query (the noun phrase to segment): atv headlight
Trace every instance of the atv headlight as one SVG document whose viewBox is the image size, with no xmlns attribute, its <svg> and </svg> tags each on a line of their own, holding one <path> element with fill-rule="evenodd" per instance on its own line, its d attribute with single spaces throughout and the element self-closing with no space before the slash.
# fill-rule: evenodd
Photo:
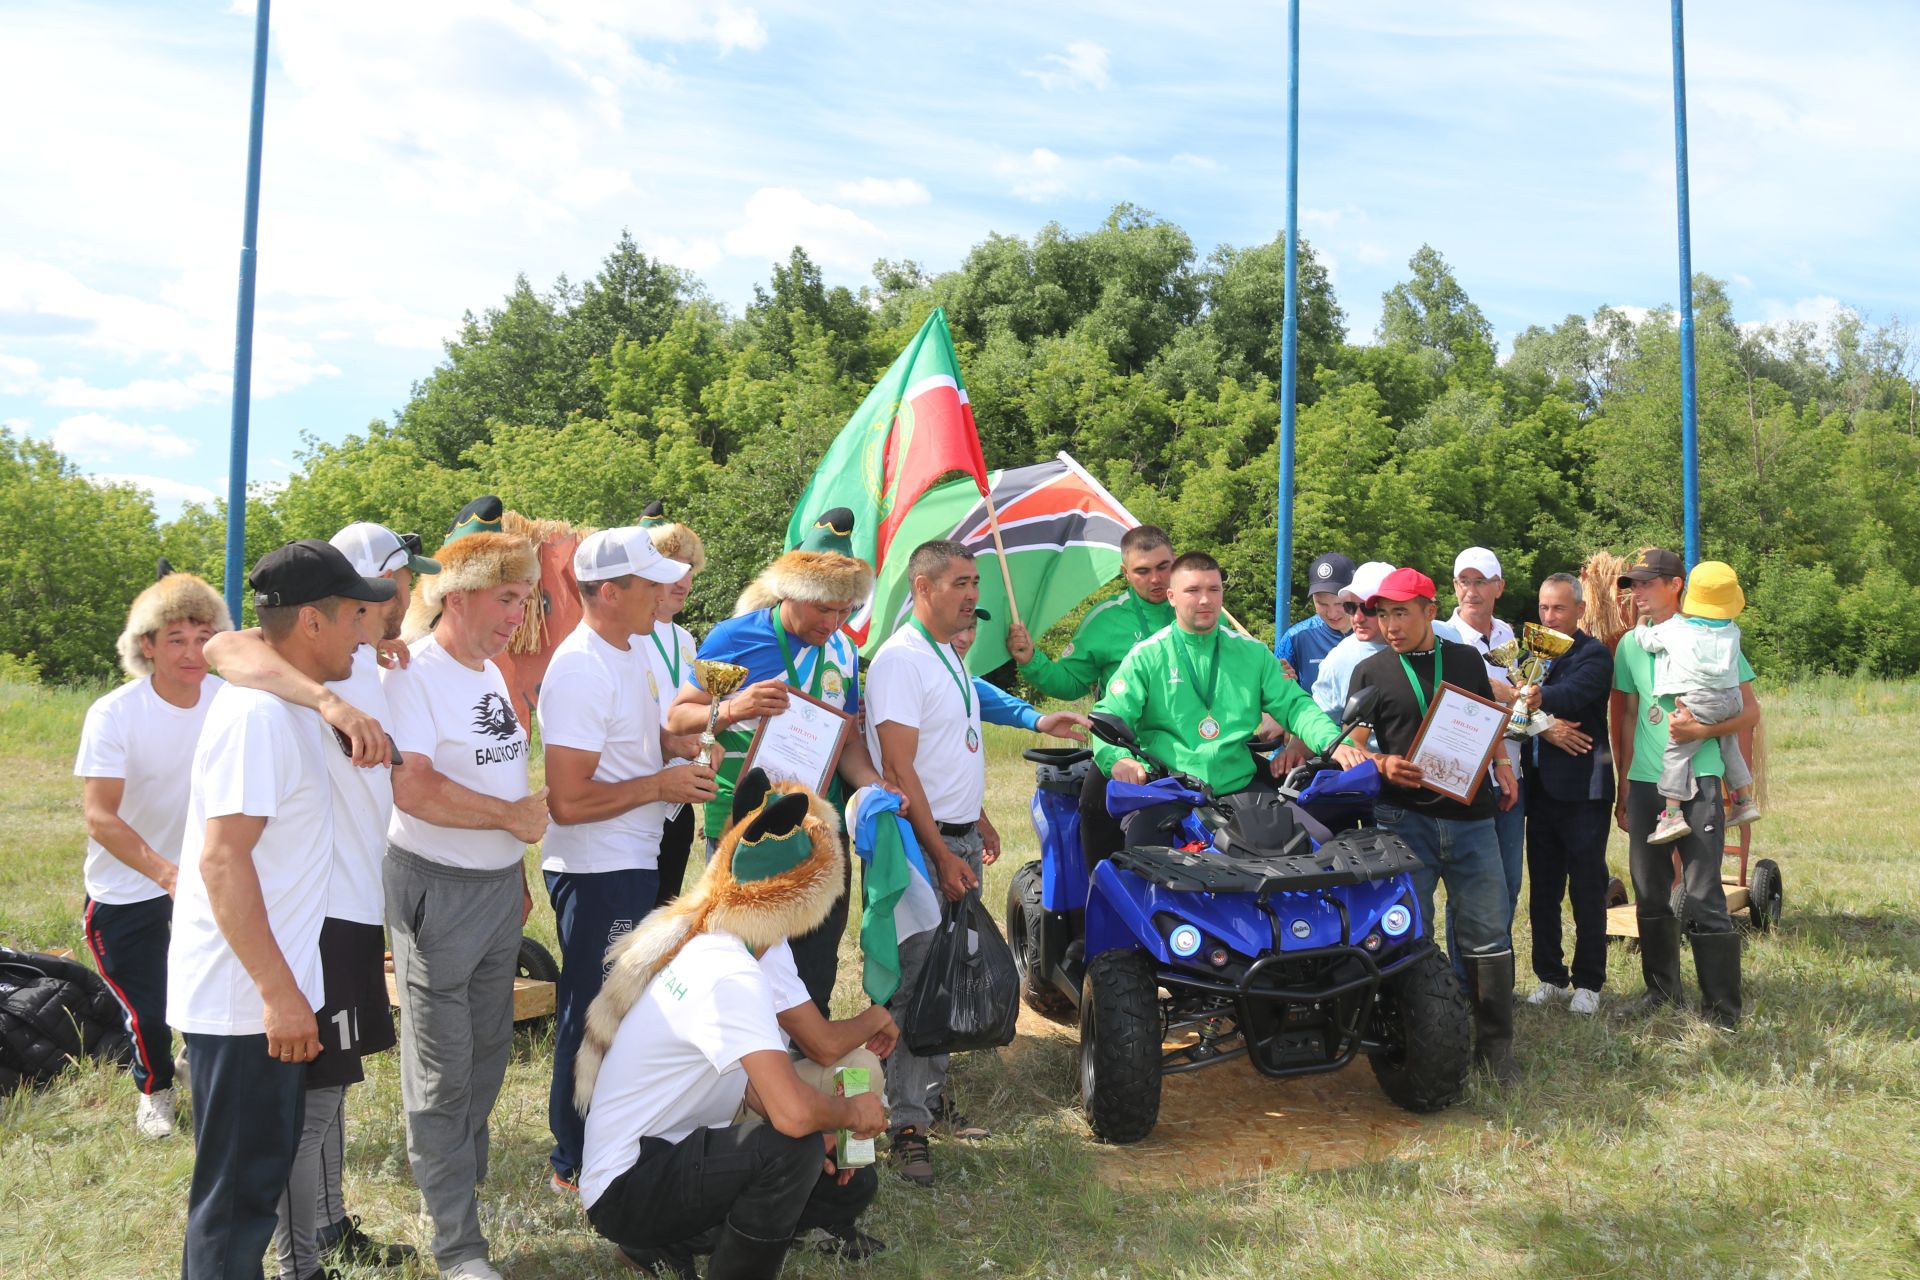
<svg viewBox="0 0 1920 1280">
<path fill-rule="evenodd" d="M 1168 945 L 1173 954 L 1183 959 L 1192 957 L 1199 952 L 1203 939 L 1200 931 L 1192 924 L 1182 923 L 1175 926 L 1168 934 Z"/>
<path fill-rule="evenodd" d="M 1412 922 L 1411 912 L 1405 904 L 1395 904 L 1386 911 L 1381 918 L 1380 925 L 1382 931 L 1390 937 L 1400 937 L 1408 931 Z"/>
</svg>

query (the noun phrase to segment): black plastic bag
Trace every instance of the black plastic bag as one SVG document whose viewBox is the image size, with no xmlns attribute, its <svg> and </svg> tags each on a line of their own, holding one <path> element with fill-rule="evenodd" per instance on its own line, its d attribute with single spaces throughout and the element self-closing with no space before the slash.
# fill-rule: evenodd
<svg viewBox="0 0 1920 1280">
<path fill-rule="evenodd" d="M 975 891 L 956 902 L 946 902 L 907 1014 L 904 1036 L 910 1051 L 921 1056 L 1005 1046 L 1014 1040 L 1019 1006 L 1019 985 L 1013 954 Z"/>
</svg>

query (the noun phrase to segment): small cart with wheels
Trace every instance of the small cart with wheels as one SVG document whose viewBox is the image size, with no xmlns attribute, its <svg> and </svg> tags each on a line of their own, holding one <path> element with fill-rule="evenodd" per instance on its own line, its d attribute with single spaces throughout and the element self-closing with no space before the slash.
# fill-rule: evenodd
<svg viewBox="0 0 1920 1280">
<path fill-rule="evenodd" d="M 1784 903 L 1783 882 L 1780 867 L 1773 859 L 1752 857 L 1751 826 L 1736 828 L 1736 835 L 1726 844 L 1725 855 L 1738 860 L 1738 875 L 1722 875 L 1728 910 L 1738 925 L 1755 934 L 1769 934 L 1779 925 Z M 1627 886 L 1616 876 L 1608 883 L 1608 937 L 1618 939 L 1637 939 L 1639 935 L 1637 913 L 1628 896 Z M 1680 879 L 1680 862 L 1677 852 L 1673 859 L 1675 877 L 1669 893 L 1673 914 L 1684 922 L 1686 918 L 1683 886 Z"/>
</svg>

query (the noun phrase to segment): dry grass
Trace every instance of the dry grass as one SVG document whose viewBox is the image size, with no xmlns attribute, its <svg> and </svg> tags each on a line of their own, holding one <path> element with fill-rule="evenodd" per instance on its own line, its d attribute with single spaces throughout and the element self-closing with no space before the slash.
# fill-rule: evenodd
<svg viewBox="0 0 1920 1280">
<path fill-rule="evenodd" d="M 1920 686 L 1826 680 L 1769 696 L 1775 785 L 1758 845 L 1783 864 L 1788 898 L 1784 931 L 1747 949 L 1751 1022 L 1736 1038 L 1713 1035 L 1681 1015 L 1635 1028 L 1523 1008 L 1519 1036 L 1526 1081 L 1503 1096 L 1482 1089 L 1392 1158 L 1321 1174 L 1281 1173 L 1158 1191 L 1115 1190 L 1097 1176 L 1087 1133 L 1074 1108 L 1071 1045 L 1055 1040 L 1018 1054 L 968 1055 L 955 1072 L 968 1109 L 999 1136 L 965 1151 L 935 1145 L 941 1183 L 929 1194 L 888 1179 L 870 1225 L 896 1247 L 864 1270 L 877 1276 L 1161 1277 L 1384 1276 L 1920 1276 L 1920 982 L 1920 877 L 1912 867 L 1920 833 L 1906 748 L 1920 733 Z M 0 1114 L 0 1277 L 150 1277 L 174 1272 L 191 1150 L 185 1141 L 146 1143 L 133 1136 L 131 1084 L 115 1073 L 76 1069 L 50 1090 L 13 1099 Z M 0 931 L 23 945 L 78 945 L 79 788 L 67 775 L 84 697 L 0 686 L 0 798 L 11 839 L 0 859 Z M 515 1278 L 622 1275 L 574 1206 L 545 1190 L 545 1051 L 525 1043 L 495 1118 L 497 1164 L 487 1191 L 498 1263 Z M 348 1200 L 376 1235 L 419 1240 L 395 1072 L 388 1058 L 350 1098 Z M 1009 849 L 987 888 L 997 910 L 1013 866 L 1036 853 L 1024 816 L 1032 779 L 1018 757 L 1022 734 L 990 733 L 990 800 Z M 1614 949 L 1609 992 L 1639 989 L 1634 957 Z M 840 1266 L 797 1255 L 788 1275 L 828 1276 Z M 551 935 L 544 907 L 532 931 Z"/>
</svg>

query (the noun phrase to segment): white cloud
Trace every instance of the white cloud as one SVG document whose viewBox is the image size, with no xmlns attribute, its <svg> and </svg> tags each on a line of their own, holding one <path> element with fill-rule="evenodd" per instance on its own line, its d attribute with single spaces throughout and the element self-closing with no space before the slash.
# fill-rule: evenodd
<svg viewBox="0 0 1920 1280">
<path fill-rule="evenodd" d="M 1030 200 L 1039 201 L 1065 193 L 1069 186 L 1065 163 L 1060 155 L 1049 148 L 1036 148 L 1025 156 L 1003 158 L 994 165 L 995 173 L 1008 180 L 1010 189 L 1014 195 Z"/>
<path fill-rule="evenodd" d="M 819 262 L 853 270 L 866 269 L 885 246 L 886 238 L 878 228 L 854 212 L 838 206 L 816 202 L 790 188 L 765 187 L 755 191 L 745 204 L 745 222 L 726 233 L 723 242 L 728 255 L 783 259 L 795 245 L 802 245 Z"/>
<path fill-rule="evenodd" d="M 1025 71 L 1025 76 L 1038 80 L 1045 89 L 1088 87 L 1105 90 L 1109 85 L 1109 51 L 1101 45 L 1088 41 L 1074 41 L 1067 46 L 1065 53 L 1047 54 L 1042 61 L 1053 69 Z"/>
<path fill-rule="evenodd" d="M 0 427 L 12 432 L 17 436 L 25 436 L 31 429 L 32 425 L 31 420 L 23 417 L 11 417 L 0 421 Z"/>
<path fill-rule="evenodd" d="M 1819 333 L 1824 334 L 1835 319 L 1852 310 L 1847 305 L 1834 297 L 1821 295 L 1800 298 L 1785 302 L 1771 299 L 1760 302 L 1761 324 L 1778 328 L 1794 324 L 1812 324 Z"/>
<path fill-rule="evenodd" d="M 50 436 L 51 443 L 64 454 L 78 462 L 122 462 L 128 454 L 144 454 L 164 458 L 178 458 L 191 455 L 197 447 L 193 442 L 182 438 L 165 426 L 145 426 L 126 423 L 94 412 L 65 418 L 55 427 Z"/>
<path fill-rule="evenodd" d="M 39 384 L 39 364 L 32 359 L 0 353 L 0 394 L 17 395 L 29 394 Z"/>
<path fill-rule="evenodd" d="M 42 398 L 48 405 L 66 408 L 166 411 L 179 411 L 230 394 L 230 375 L 209 371 L 183 378 L 167 379 L 138 378 L 119 387 L 96 387 L 78 378 L 66 377 L 51 380 L 40 389 Z"/>
<path fill-rule="evenodd" d="M 647 239 L 643 246 L 649 256 L 696 273 L 703 272 L 724 260 L 727 253 L 711 238 L 700 237 L 688 240 L 673 236 L 660 236 Z"/>
<path fill-rule="evenodd" d="M 910 178 L 883 179 L 874 177 L 867 177 L 854 182 L 842 182 L 836 189 L 837 197 L 850 203 L 889 206 L 908 206 L 928 203 L 931 199 L 929 191 L 922 183 Z"/>
<path fill-rule="evenodd" d="M 151 495 L 164 514 L 167 508 L 175 508 L 188 503 L 211 504 L 220 496 L 213 490 L 202 486 L 153 475 L 130 473 L 96 473 L 86 477 L 93 482 L 102 485 L 125 484 L 144 490 Z"/>
<path fill-rule="evenodd" d="M 1206 171 L 1216 171 L 1220 167 L 1217 161 L 1205 156 L 1189 152 L 1181 152 L 1171 157 L 1171 164 L 1178 168 Z"/>
</svg>

